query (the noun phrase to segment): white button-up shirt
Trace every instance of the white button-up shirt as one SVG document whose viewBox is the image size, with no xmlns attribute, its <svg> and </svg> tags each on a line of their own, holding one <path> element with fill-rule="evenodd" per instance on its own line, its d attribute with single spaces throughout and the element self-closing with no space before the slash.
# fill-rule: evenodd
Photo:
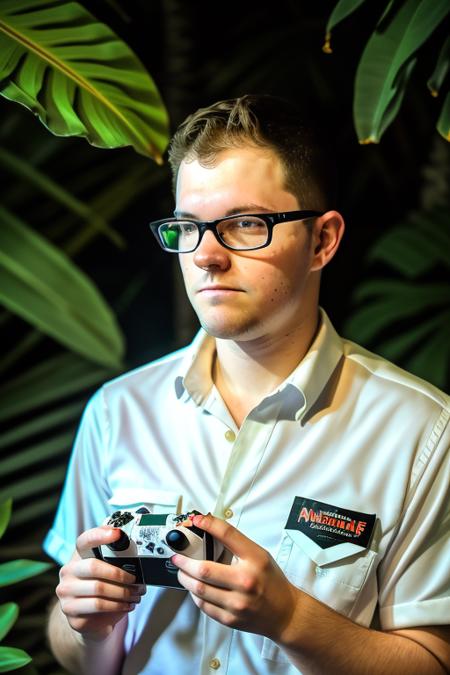
<svg viewBox="0 0 450 675">
<path fill-rule="evenodd" d="M 201 331 L 189 347 L 120 377 L 102 387 L 87 406 L 78 433 L 57 515 L 45 542 L 45 550 L 63 565 L 71 556 L 78 533 L 100 524 L 113 510 L 141 503 L 151 504 L 155 513 L 185 512 L 193 509 L 221 516 L 271 553 L 292 583 L 360 625 L 390 629 L 450 623 L 450 550 L 447 526 L 449 515 L 449 398 L 439 390 L 337 335 L 323 310 L 320 328 L 307 355 L 281 386 L 258 403 L 238 430 L 211 379 L 211 367 L 216 341 Z M 143 600 L 129 615 L 125 643 L 124 675 L 144 674 L 187 675 L 221 672 L 236 675 L 244 673 L 290 675 L 298 672 L 274 643 L 264 637 L 224 627 L 198 610 L 187 592 L 149 586 Z M 367 548 L 339 542 L 324 548 L 303 533 L 285 528 L 296 497 L 333 506 L 331 510 L 377 515 Z"/>
</svg>

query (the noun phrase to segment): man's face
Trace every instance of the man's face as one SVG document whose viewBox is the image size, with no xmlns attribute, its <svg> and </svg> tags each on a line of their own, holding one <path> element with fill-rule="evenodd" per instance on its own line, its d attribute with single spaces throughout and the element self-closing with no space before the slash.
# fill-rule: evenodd
<svg viewBox="0 0 450 675">
<path fill-rule="evenodd" d="M 272 339 L 279 335 L 287 336 L 291 330 L 302 322 L 308 312 L 316 311 L 317 274 L 310 270 L 314 257 L 312 239 L 304 223 L 298 221 L 277 224 L 274 229 L 272 242 L 268 247 L 255 251 L 236 252 L 225 249 L 215 238 L 212 232 L 207 231 L 196 251 L 179 256 L 182 273 L 189 298 L 202 326 L 213 336 L 239 341 Z M 176 216 L 206 220 L 211 220 L 235 213 L 253 213 L 290 211 L 304 208 L 293 194 L 286 192 L 281 163 L 273 152 L 261 148 L 246 147 L 221 151 L 213 167 L 202 167 L 197 160 L 182 163 L 178 174 Z"/>
</svg>

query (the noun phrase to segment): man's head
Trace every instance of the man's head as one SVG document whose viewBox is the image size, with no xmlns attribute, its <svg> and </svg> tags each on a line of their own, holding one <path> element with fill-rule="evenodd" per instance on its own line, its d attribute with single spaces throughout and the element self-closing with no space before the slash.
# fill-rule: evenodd
<svg viewBox="0 0 450 675">
<path fill-rule="evenodd" d="M 173 174 L 173 186 L 175 194 L 178 173 L 181 162 L 196 159 L 204 166 L 212 166 L 221 150 L 250 146 L 272 150 L 280 160 L 284 174 L 284 184 L 287 191 L 292 193 L 298 200 L 299 208 L 324 211 L 335 207 L 335 168 L 333 158 L 322 137 L 313 127 L 312 123 L 304 120 L 300 109 L 294 104 L 284 99 L 266 95 L 247 95 L 242 97 L 217 102 L 190 115 L 180 126 L 174 135 L 169 150 L 169 160 Z"/>
<path fill-rule="evenodd" d="M 172 142 L 169 155 L 174 175 L 176 204 L 175 217 L 153 223 L 153 230 L 163 248 L 179 253 L 180 264 L 188 295 L 203 327 L 214 337 L 255 344 L 294 334 L 305 322 L 314 322 L 316 318 L 321 270 L 335 254 L 343 232 L 342 216 L 332 209 L 333 188 L 324 151 L 311 129 L 302 124 L 293 104 L 266 96 L 248 96 L 237 100 L 221 102 L 195 113 L 182 124 Z M 278 218 L 269 238 L 264 239 L 264 229 L 271 216 Z M 253 232 L 258 246 L 251 247 Z M 254 217 L 266 213 L 266 220 Z"/>
</svg>

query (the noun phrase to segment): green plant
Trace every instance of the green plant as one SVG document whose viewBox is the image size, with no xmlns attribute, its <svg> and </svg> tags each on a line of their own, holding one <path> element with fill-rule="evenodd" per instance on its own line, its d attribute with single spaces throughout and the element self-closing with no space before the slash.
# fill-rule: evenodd
<svg viewBox="0 0 450 675">
<path fill-rule="evenodd" d="M 345 325 L 346 334 L 365 344 L 371 345 L 380 353 L 390 360 L 401 363 L 409 371 L 432 382 L 440 388 L 446 388 L 450 354 L 449 330 L 450 326 L 450 283 L 446 281 L 438 282 L 428 279 L 426 275 L 436 267 L 441 267 L 447 276 L 450 268 L 450 236 L 447 226 L 447 216 L 441 209 L 413 214 L 403 223 L 395 226 L 380 237 L 372 248 L 368 257 L 370 263 L 381 262 L 394 273 L 393 277 L 374 278 L 363 281 L 353 295 L 355 309 Z M 389 337 L 383 334 L 389 329 Z"/>
<path fill-rule="evenodd" d="M 52 567 L 51 563 L 23 559 L 21 560 L 15 560 L 0 564 L 0 587 L 4 587 L 38 575 Z M 31 662 L 31 658 L 24 650 L 6 646 L 0 646 L 0 672 L 8 672 L 22 667 Z M 13 602 L 10 602 L 0 605 L 0 641 L 4 638 L 17 620 L 19 613 L 19 608 L 17 604 Z M 3 535 L 10 520 L 11 513 L 12 500 L 10 499 L 0 504 L 0 539 Z"/>
<path fill-rule="evenodd" d="M 447 0 L 389 0 L 361 56 L 356 74 L 353 113 L 357 135 L 360 143 L 377 143 L 398 113 L 406 92 L 407 86 L 418 59 L 418 52 L 422 46 L 445 20 L 450 10 Z M 331 32 L 340 23 L 363 5 L 366 0 L 340 0 L 329 17 L 326 29 L 326 38 L 323 50 L 327 53 L 331 53 Z M 438 96 L 448 70 L 450 58 L 450 40 L 445 38 L 433 72 L 428 81 L 428 88 L 433 96 Z M 450 140 L 450 94 L 444 91 L 441 112 L 436 126 L 439 132 L 446 140 Z"/>
<path fill-rule="evenodd" d="M 167 114 L 153 80 L 131 49 L 107 26 L 99 21 L 77 2 L 64 0 L 49 6 L 44 0 L 2 0 L 0 7 L 0 94 L 31 109 L 54 134 L 64 136 L 82 136 L 98 147 L 113 148 L 131 145 L 136 151 L 161 163 L 161 156 L 167 143 L 168 123 Z"/>
</svg>

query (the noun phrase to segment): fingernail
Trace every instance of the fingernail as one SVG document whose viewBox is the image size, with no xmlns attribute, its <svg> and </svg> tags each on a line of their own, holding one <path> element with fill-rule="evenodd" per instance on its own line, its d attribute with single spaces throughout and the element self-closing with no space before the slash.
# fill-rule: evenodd
<svg viewBox="0 0 450 675">
<path fill-rule="evenodd" d="M 129 603 L 129 611 L 131 611 L 135 608 L 136 604 L 134 603 Z"/>
</svg>

